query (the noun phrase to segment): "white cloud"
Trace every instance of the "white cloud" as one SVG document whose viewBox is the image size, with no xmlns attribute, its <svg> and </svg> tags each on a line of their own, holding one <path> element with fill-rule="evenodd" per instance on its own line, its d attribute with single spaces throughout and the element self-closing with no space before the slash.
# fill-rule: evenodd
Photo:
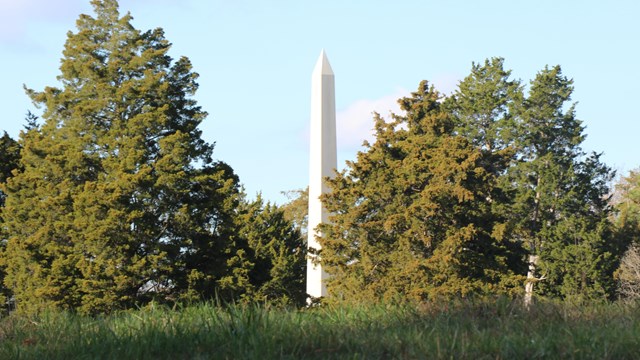
<svg viewBox="0 0 640 360">
<path fill-rule="evenodd" d="M 337 112 L 336 116 L 337 146 L 339 151 L 344 150 L 352 150 L 359 149 L 365 139 L 371 143 L 374 138 L 374 126 L 373 113 L 376 112 L 389 121 L 391 113 L 398 114 L 404 113 L 400 108 L 398 102 L 399 98 L 410 96 L 410 91 L 403 89 L 399 89 L 392 94 L 376 99 L 365 99 L 359 100 L 351 104 L 346 108 Z M 430 81 L 438 91 L 447 96 L 451 94 L 456 88 L 459 80 L 457 76 L 446 74 L 440 74 Z"/>
<path fill-rule="evenodd" d="M 67 21 L 76 17 L 87 7 L 88 2 L 85 0 L 66 0 L 62 1 L 42 0 L 0 0 L 0 41 L 17 42 L 21 41 L 26 35 L 28 28 L 34 24 L 43 21 L 48 22 Z"/>
<path fill-rule="evenodd" d="M 430 81 L 440 93 L 447 96 L 451 95 L 457 88 L 458 84 L 461 79 L 461 77 L 457 75 L 451 74 L 440 74 Z"/>
<path fill-rule="evenodd" d="M 409 95 L 409 92 L 403 89 L 399 89 L 395 93 L 376 99 L 365 99 L 356 101 L 343 110 L 337 112 L 336 117 L 337 145 L 339 150 L 353 150 L 359 148 L 362 144 L 364 140 L 371 142 L 374 136 L 373 128 L 374 126 L 373 113 L 377 111 L 384 119 L 390 118 L 391 113 L 401 114 L 401 110 L 397 101 L 400 98 Z"/>
<path fill-rule="evenodd" d="M 405 112 L 401 110 L 397 101 L 399 98 L 410 96 L 410 91 L 399 88 L 392 94 L 375 99 L 363 99 L 355 101 L 342 110 L 337 111 L 336 116 L 337 147 L 339 151 L 347 151 L 360 150 L 362 143 L 366 140 L 370 142 L 374 141 L 374 112 L 378 113 L 385 119 L 389 121 L 392 113 L 401 115 Z M 435 88 L 444 95 L 448 96 L 456 89 L 459 79 L 457 76 L 446 74 L 440 74 L 431 81 Z M 305 143 L 309 144 L 309 128 L 307 125 L 304 134 Z"/>
<path fill-rule="evenodd" d="M 32 30 L 42 23 L 61 23 L 67 25 L 68 29 L 73 29 L 75 24 L 74 20 L 82 13 L 94 15 L 89 0 L 0 0 L 0 43 L 19 43 L 26 41 L 28 36 L 46 36 L 46 34 L 40 34 Z M 183 8 L 192 3 L 185 0 L 179 3 L 174 0 L 119 0 L 121 16 L 129 11 L 133 12 L 134 18 L 139 11 L 147 10 L 151 6 L 173 6 Z"/>
</svg>

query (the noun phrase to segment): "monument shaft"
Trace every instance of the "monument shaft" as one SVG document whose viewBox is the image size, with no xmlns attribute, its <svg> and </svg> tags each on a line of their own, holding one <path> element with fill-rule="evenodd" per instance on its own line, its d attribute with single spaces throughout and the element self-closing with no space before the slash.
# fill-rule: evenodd
<svg viewBox="0 0 640 360">
<path fill-rule="evenodd" d="M 309 253 L 307 263 L 307 293 L 312 297 L 321 297 L 327 295 L 325 280 L 328 276 L 323 270 L 321 265 L 317 263 L 315 252 L 321 248 L 317 240 L 321 233 L 315 230 L 319 224 L 328 222 L 329 214 L 320 199 L 321 195 L 328 192 L 328 188 L 325 182 L 326 177 L 334 177 L 337 166 L 336 133 L 335 88 L 334 74 L 323 50 L 314 69 L 312 76 L 310 147 L 310 179 L 309 186 L 308 243 Z"/>
</svg>

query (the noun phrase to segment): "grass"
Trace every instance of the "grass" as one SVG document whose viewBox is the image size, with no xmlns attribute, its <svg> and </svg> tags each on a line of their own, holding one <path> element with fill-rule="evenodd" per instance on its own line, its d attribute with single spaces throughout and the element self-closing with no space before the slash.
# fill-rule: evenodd
<svg viewBox="0 0 640 360">
<path fill-rule="evenodd" d="M 611 359 L 640 358 L 640 307 L 620 304 L 593 304 L 586 306 L 546 303 L 537 304 L 529 312 L 522 309 L 521 303 L 499 301 L 495 303 L 424 304 L 419 306 L 382 306 L 323 307 L 299 310 L 253 306 L 231 306 L 224 308 L 206 304 L 179 309 L 149 308 L 124 312 L 106 317 L 85 317 L 63 312 L 45 314 L 35 317 L 13 315 L 0 319 L 0 359 L 303 359 L 421 359 L 425 358 L 446 359 L 528 359 L 544 358 Z"/>
</svg>

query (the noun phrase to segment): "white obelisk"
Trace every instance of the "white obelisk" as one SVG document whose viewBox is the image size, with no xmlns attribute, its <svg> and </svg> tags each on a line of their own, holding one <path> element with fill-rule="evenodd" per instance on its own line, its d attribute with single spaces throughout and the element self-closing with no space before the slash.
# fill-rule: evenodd
<svg viewBox="0 0 640 360">
<path fill-rule="evenodd" d="M 321 235 L 315 230 L 320 223 L 327 223 L 329 214 L 320 200 L 320 196 L 328 192 L 328 188 L 325 182 L 325 178 L 334 176 L 337 166 L 336 130 L 335 89 L 334 74 L 323 49 L 320 55 L 312 75 L 311 117 L 310 140 L 310 172 L 309 195 L 308 230 L 308 243 L 309 253 L 307 263 L 307 294 L 314 299 L 327 295 L 325 280 L 328 276 L 317 262 L 315 253 L 321 248 L 316 238 Z"/>
</svg>

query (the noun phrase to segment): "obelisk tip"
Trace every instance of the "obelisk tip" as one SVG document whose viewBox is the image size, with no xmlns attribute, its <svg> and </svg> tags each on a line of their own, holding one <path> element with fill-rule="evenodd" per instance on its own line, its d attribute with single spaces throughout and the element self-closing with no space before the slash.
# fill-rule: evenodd
<svg viewBox="0 0 640 360">
<path fill-rule="evenodd" d="M 322 49 L 314 70 L 314 74 L 321 73 L 319 74 L 326 75 L 334 75 L 333 71 L 326 55 L 326 53 L 324 49 Z"/>
</svg>

